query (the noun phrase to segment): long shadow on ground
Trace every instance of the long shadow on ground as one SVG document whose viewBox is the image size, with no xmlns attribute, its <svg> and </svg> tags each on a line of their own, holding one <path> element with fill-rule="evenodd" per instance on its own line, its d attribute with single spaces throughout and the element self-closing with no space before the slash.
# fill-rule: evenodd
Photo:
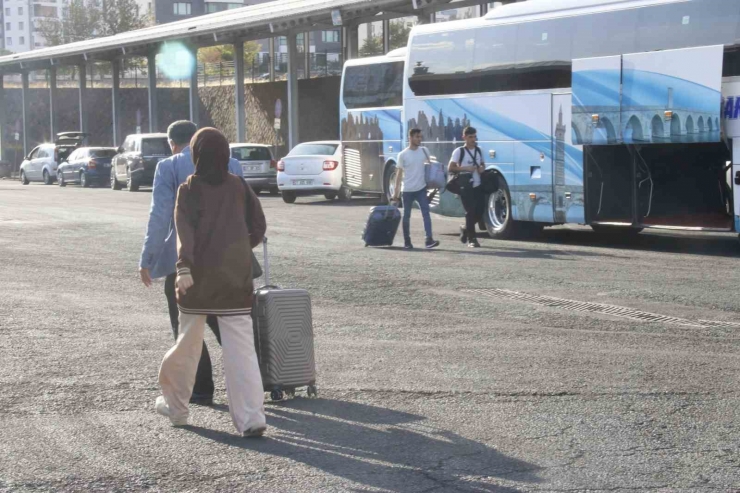
<svg viewBox="0 0 740 493">
<path fill-rule="evenodd" d="M 268 423 L 271 428 L 264 439 L 245 439 L 233 434 L 197 427 L 188 427 L 191 431 L 203 437 L 231 446 L 291 459 L 339 477 L 371 487 L 400 492 L 438 487 L 453 490 L 513 493 L 520 490 L 492 485 L 477 478 L 484 477 L 499 477 L 516 472 L 518 481 L 533 483 L 541 482 L 534 472 L 539 468 L 533 464 L 509 457 L 482 443 L 465 438 L 455 433 L 425 424 L 426 417 L 375 406 L 328 399 L 293 399 L 277 407 L 268 407 Z"/>
</svg>

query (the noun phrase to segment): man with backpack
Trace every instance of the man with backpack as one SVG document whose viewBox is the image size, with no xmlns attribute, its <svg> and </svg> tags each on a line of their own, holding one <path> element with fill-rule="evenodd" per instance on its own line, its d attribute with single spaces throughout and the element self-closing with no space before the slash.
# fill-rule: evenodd
<svg viewBox="0 0 740 493">
<path fill-rule="evenodd" d="M 399 153 L 394 195 L 392 202 L 397 204 L 402 190 L 403 214 L 402 224 L 404 237 L 404 249 L 413 249 L 410 236 L 410 220 L 413 203 L 417 202 L 421 211 L 426 235 L 425 248 L 430 249 L 438 246 L 440 242 L 433 239 L 430 213 L 426 190 L 425 166 L 431 161 L 427 148 L 421 146 L 422 138 L 421 130 L 415 127 L 409 131 L 409 146 Z"/>
<path fill-rule="evenodd" d="M 482 151 L 477 145 L 477 130 L 472 127 L 466 127 L 463 131 L 463 138 L 466 144 L 454 150 L 448 168 L 449 173 L 458 175 L 458 181 L 460 188 L 460 196 L 466 213 L 465 218 L 466 222 L 465 227 L 460 227 L 460 241 L 473 249 L 480 247 L 476 237 L 476 224 L 482 219 L 485 208 L 485 196 L 481 182 L 481 177 L 485 169 L 485 164 Z"/>
</svg>

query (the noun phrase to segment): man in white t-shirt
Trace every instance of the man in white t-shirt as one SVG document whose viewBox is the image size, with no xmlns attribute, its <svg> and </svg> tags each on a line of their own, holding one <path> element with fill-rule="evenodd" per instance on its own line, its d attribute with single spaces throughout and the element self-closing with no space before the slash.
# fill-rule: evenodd
<svg viewBox="0 0 740 493">
<path fill-rule="evenodd" d="M 410 236 L 410 217 L 414 202 L 418 203 L 421 211 L 426 235 L 425 248 L 430 249 L 438 246 L 440 242 L 433 240 L 429 204 L 426 193 L 425 166 L 431 161 L 427 148 L 421 147 L 422 135 L 420 129 L 414 128 L 409 131 L 409 146 L 399 153 L 398 159 L 393 202 L 398 204 L 399 196 L 402 190 L 402 199 L 404 212 L 402 221 L 404 238 L 404 249 L 413 249 Z"/>
<path fill-rule="evenodd" d="M 482 152 L 477 145 L 477 130 L 472 127 L 466 127 L 463 132 L 463 137 L 465 145 L 454 150 L 448 168 L 449 174 L 458 174 L 461 191 L 460 196 L 466 213 L 465 217 L 466 223 L 465 228 L 461 228 L 460 241 L 474 248 L 480 247 L 476 237 L 475 227 L 483 216 L 485 208 L 485 196 L 481 182 L 481 175 L 485 170 L 485 164 Z"/>
</svg>

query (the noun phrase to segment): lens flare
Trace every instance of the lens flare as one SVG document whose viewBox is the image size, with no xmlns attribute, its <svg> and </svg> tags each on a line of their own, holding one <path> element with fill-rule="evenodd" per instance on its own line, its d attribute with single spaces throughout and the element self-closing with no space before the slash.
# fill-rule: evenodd
<svg viewBox="0 0 740 493">
<path fill-rule="evenodd" d="M 186 46 L 180 43 L 167 43 L 159 50 L 157 58 L 157 66 L 160 72 L 170 79 L 185 79 L 189 78 L 195 69 L 195 59 L 192 53 L 188 50 Z"/>
</svg>

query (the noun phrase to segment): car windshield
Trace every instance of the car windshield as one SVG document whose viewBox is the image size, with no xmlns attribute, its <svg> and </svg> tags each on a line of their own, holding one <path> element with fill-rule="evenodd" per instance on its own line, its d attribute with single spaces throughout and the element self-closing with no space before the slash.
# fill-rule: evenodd
<svg viewBox="0 0 740 493">
<path fill-rule="evenodd" d="M 172 153 L 166 138 L 159 139 L 143 139 L 141 145 L 141 152 L 143 156 L 168 156 Z"/>
<path fill-rule="evenodd" d="M 269 149 L 265 147 L 250 146 L 248 147 L 236 147 L 231 149 L 232 157 L 240 161 L 268 161 L 272 159 Z"/>
<path fill-rule="evenodd" d="M 288 156 L 294 156 L 299 155 L 303 156 L 314 155 L 333 155 L 338 147 L 338 144 L 321 143 L 306 143 L 304 144 L 300 144 L 295 147 L 289 152 Z"/>
<path fill-rule="evenodd" d="M 91 150 L 90 153 L 91 157 L 98 158 L 111 158 L 116 154 L 116 150 L 114 149 L 98 149 L 96 150 Z"/>
</svg>

